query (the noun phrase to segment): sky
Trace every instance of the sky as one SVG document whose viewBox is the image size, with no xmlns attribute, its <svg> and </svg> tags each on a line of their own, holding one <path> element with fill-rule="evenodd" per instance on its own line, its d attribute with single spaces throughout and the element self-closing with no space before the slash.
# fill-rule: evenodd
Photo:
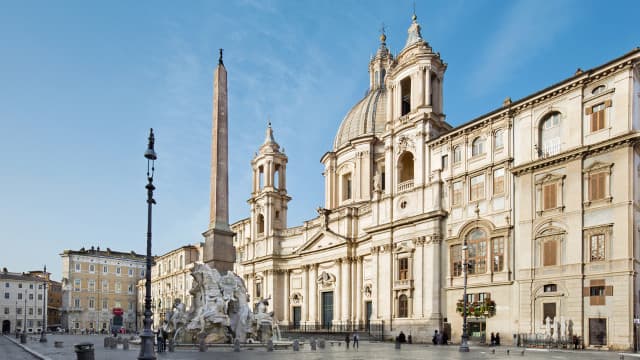
<svg viewBox="0 0 640 360">
<path fill-rule="evenodd" d="M 271 120 L 276 140 L 288 155 L 287 190 L 293 200 L 289 203 L 288 226 L 297 226 L 317 215 L 315 208 L 324 205 L 324 182 L 320 157 L 332 148 L 334 136 L 345 114 L 363 97 L 368 87 L 367 63 L 378 47 L 380 31 L 384 25 L 389 49 L 396 55 L 404 45 L 414 6 L 413 1 L 352 0 L 302 1 L 249 0 L 227 1 L 11 1 L 2 1 L 0 13 L 0 244 L 0 266 L 16 272 L 40 269 L 46 264 L 54 279 L 61 280 L 61 251 L 96 246 L 145 254 L 147 221 L 145 152 L 149 128 L 154 128 L 158 156 L 154 181 L 156 205 L 153 209 L 153 254 L 161 254 L 184 245 L 199 242 L 208 225 L 213 72 L 218 60 L 218 48 L 224 48 L 224 63 L 228 73 L 229 109 L 229 190 L 230 223 L 249 217 L 252 158 L 264 139 L 267 122 Z M 507 96 L 515 100 L 572 76 L 577 68 L 593 68 L 640 46 L 640 28 L 635 17 L 640 11 L 639 1 L 520 0 L 512 1 L 479 0 L 415 1 L 415 11 L 425 39 L 448 65 L 444 83 L 444 105 L 447 121 L 455 127 L 499 107 Z"/>
</svg>

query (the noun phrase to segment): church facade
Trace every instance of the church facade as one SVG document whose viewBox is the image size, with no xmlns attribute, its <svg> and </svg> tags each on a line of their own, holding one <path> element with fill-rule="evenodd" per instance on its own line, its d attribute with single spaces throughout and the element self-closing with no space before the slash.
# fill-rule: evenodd
<svg viewBox="0 0 640 360">
<path fill-rule="evenodd" d="M 505 100 L 501 107 L 454 128 L 445 121 L 442 90 L 447 65 L 423 38 L 414 14 L 405 47 L 395 56 L 387 49 L 385 34 L 369 63 L 370 85 L 368 93 L 345 116 L 335 137 L 332 149 L 323 155 L 325 204 L 316 217 L 297 227 L 287 227 L 287 157 L 274 138 L 271 126 L 252 163 L 253 185 L 249 200 L 250 216 L 231 225 L 236 251 L 235 271 L 245 280 L 252 301 L 272 297 L 270 304 L 280 324 L 291 326 L 365 329 L 373 324 L 383 328 L 385 338 L 393 338 L 401 331 L 421 342 L 430 341 L 434 330 L 446 331 L 454 343 L 459 341 L 462 328 L 461 308 L 466 274 L 470 334 L 473 340 L 491 332 L 500 332 L 503 344 L 511 344 L 519 333 L 582 337 L 585 346 L 626 349 L 634 347 L 634 318 L 638 317 L 639 202 L 640 198 L 640 48 L 607 63 L 575 75 L 517 101 Z"/>
</svg>

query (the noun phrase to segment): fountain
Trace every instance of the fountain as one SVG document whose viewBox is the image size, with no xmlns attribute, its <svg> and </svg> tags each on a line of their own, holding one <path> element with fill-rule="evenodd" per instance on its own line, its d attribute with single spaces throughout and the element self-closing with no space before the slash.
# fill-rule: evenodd
<svg viewBox="0 0 640 360">
<path fill-rule="evenodd" d="M 173 310 L 166 314 L 162 329 L 168 338 L 179 344 L 197 344 L 202 339 L 208 344 L 234 343 L 235 338 L 241 343 L 258 341 L 263 342 L 270 340 L 280 340 L 278 327 L 273 318 L 273 312 L 267 312 L 270 298 L 261 300 L 256 304 L 255 313 L 251 311 L 248 300 L 248 296 L 243 279 L 229 270 L 224 276 L 204 263 L 197 263 L 191 271 L 193 283 L 190 293 L 193 299 L 191 309 L 187 312 L 183 303 L 178 298 L 174 302 Z"/>
</svg>

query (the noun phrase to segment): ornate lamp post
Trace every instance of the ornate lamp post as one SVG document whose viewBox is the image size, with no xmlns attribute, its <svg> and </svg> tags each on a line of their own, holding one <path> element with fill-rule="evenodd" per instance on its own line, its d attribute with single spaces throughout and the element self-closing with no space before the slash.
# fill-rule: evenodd
<svg viewBox="0 0 640 360">
<path fill-rule="evenodd" d="M 158 157 L 154 149 L 155 137 L 154 139 L 153 129 L 150 129 L 150 134 L 148 140 L 148 147 L 143 156 L 147 159 L 147 176 L 148 182 L 146 186 L 147 192 L 148 215 L 147 230 L 147 251 L 146 255 L 145 286 L 145 306 L 143 323 L 144 327 L 141 337 L 141 341 L 140 352 L 138 358 L 140 360 L 156 360 L 154 348 L 154 337 L 151 328 L 152 319 L 151 298 L 151 269 L 152 257 L 151 253 L 152 241 L 152 205 L 156 203 L 153 197 L 153 191 L 155 188 L 153 184 L 154 162 Z"/>
<path fill-rule="evenodd" d="M 467 311 L 468 307 L 467 300 L 467 278 L 468 266 L 467 251 L 468 249 L 466 235 L 463 239 L 463 244 L 462 248 L 463 256 L 463 314 L 463 320 L 461 342 L 459 349 L 459 352 L 469 352 L 468 338 L 467 329 Z"/>
<path fill-rule="evenodd" d="M 41 343 L 47 342 L 46 335 L 45 336 L 46 328 L 46 305 L 47 307 L 46 301 L 47 297 L 46 288 L 47 281 L 46 276 L 46 265 L 44 265 L 44 271 L 43 276 L 45 280 L 43 284 L 43 315 L 42 328 L 40 340 Z"/>
</svg>

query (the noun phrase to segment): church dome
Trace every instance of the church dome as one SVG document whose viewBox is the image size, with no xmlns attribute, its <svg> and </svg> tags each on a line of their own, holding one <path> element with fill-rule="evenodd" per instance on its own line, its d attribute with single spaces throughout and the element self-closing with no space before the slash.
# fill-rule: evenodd
<svg viewBox="0 0 640 360">
<path fill-rule="evenodd" d="M 363 136 L 372 135 L 380 135 L 384 130 L 385 124 L 386 102 L 386 92 L 384 87 L 378 87 L 369 91 L 362 100 L 361 100 L 347 113 L 340 126 L 334 141 L 334 150 L 337 150 L 346 145 L 352 140 Z"/>
</svg>

